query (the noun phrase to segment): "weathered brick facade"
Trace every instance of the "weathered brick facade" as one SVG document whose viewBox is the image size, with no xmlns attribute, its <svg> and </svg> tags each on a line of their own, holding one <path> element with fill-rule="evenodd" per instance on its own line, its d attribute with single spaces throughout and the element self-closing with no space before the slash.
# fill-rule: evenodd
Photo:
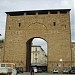
<svg viewBox="0 0 75 75">
<path fill-rule="evenodd" d="M 13 62 L 17 64 L 17 66 L 22 66 L 26 69 L 25 70 L 30 67 L 30 62 L 29 65 L 27 62 L 31 61 L 30 60 L 30 52 L 31 52 L 30 50 L 31 42 L 35 37 L 39 37 L 45 40 L 48 44 L 48 72 L 53 71 L 53 67 L 54 68 L 56 67 L 61 68 L 65 66 L 71 66 L 71 59 L 72 61 L 71 52 L 71 45 L 70 28 L 70 9 L 61 9 L 57 10 L 42 10 L 28 11 L 24 11 L 10 12 L 6 12 L 7 14 L 6 28 L 5 39 L 5 62 Z M 29 72 L 29 69 L 28 70 Z"/>
</svg>

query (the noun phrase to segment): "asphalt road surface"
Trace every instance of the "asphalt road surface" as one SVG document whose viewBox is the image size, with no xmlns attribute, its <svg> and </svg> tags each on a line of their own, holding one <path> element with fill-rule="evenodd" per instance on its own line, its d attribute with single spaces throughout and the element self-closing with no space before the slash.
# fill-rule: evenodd
<svg viewBox="0 0 75 75">
<path fill-rule="evenodd" d="M 34 75 L 72 75 L 72 74 L 50 74 L 50 73 L 36 73 Z M 17 74 L 17 75 L 32 75 L 29 72 L 26 72 L 22 74 L 22 73 L 21 74 Z M 74 75 L 74 74 L 73 75 Z"/>
</svg>

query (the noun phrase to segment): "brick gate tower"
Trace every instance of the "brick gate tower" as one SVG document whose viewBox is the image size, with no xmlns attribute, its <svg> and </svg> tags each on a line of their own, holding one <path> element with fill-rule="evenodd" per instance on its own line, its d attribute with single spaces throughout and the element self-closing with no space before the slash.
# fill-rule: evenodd
<svg viewBox="0 0 75 75">
<path fill-rule="evenodd" d="M 48 72 L 52 72 L 55 67 L 59 68 L 60 70 L 64 67 L 68 67 L 71 66 L 71 42 L 70 25 L 70 9 L 56 9 L 54 10 L 41 10 L 25 11 L 18 11 L 10 12 L 6 12 L 7 16 L 6 24 L 5 41 L 5 52 L 4 61 L 7 62 L 13 62 L 17 65 L 15 66 L 20 66 L 24 68 L 25 71 L 29 71 L 30 70 L 31 52 L 31 43 L 33 39 L 39 37 L 45 40 L 48 44 L 48 62 L 47 66 Z"/>
</svg>

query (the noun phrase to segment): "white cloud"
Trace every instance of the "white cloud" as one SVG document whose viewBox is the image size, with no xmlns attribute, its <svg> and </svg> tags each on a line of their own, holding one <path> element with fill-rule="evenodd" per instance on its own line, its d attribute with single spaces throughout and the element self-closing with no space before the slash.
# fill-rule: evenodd
<svg viewBox="0 0 75 75">
<path fill-rule="evenodd" d="M 4 33 L 3 34 L 2 32 L 3 30 L 3 33 L 5 31 L 6 19 L 6 17 L 5 12 L 10 11 L 15 11 L 24 10 L 22 11 L 28 10 L 32 10 L 43 9 L 41 10 L 46 9 L 63 9 L 61 8 L 65 9 L 70 8 L 71 10 L 71 28 L 74 29 L 75 29 L 75 20 L 74 22 L 75 15 L 74 14 L 75 10 L 74 6 L 75 2 L 74 0 L 0 0 L 0 30 L 1 30 L 2 30 L 2 31 L 1 31 L 0 32 L 3 36 L 4 38 Z M 75 34 L 71 35 L 74 36 L 75 36 Z M 71 32 L 74 33 L 74 32 L 75 31 Z"/>
<path fill-rule="evenodd" d="M 72 8 L 73 5 L 74 7 L 74 1 L 73 0 L 69 1 L 71 0 L 61 0 L 61 5 L 64 7 L 68 8 Z"/>
<path fill-rule="evenodd" d="M 40 45 L 47 55 L 47 43 L 44 39 L 38 38 L 34 38 L 32 42 L 34 46 L 35 45 Z"/>
</svg>

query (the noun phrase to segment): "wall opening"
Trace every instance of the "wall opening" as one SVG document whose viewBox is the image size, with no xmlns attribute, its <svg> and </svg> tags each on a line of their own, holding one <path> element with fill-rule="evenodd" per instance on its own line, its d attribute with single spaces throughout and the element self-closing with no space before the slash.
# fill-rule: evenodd
<svg viewBox="0 0 75 75">
<path fill-rule="evenodd" d="M 36 38 L 32 38 L 27 41 L 26 46 L 27 44 L 27 49 L 26 62 L 26 71 L 29 72 L 31 68 L 32 67 L 37 69 L 38 72 L 38 69 L 42 69 L 40 70 L 44 72 L 47 71 L 47 43 L 44 39 L 35 37 Z"/>
</svg>

